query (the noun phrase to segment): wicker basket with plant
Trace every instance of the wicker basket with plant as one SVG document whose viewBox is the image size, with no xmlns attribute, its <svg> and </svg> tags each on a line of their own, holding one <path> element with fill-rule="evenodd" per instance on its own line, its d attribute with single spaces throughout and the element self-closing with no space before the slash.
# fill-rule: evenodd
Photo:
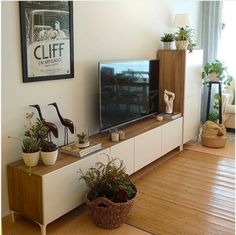
<svg viewBox="0 0 236 235">
<path fill-rule="evenodd" d="M 108 163 L 104 164 L 100 162 L 96 163 L 94 167 L 90 168 L 86 173 L 81 172 L 81 177 L 86 183 L 90 190 L 87 195 L 87 205 L 91 212 L 92 218 L 95 224 L 100 227 L 108 229 L 113 229 L 118 227 L 122 225 L 125 221 L 133 205 L 134 199 L 137 191 L 135 186 L 130 180 L 128 175 L 125 172 L 125 167 L 122 160 L 121 162 L 117 159 L 109 159 Z"/>
</svg>

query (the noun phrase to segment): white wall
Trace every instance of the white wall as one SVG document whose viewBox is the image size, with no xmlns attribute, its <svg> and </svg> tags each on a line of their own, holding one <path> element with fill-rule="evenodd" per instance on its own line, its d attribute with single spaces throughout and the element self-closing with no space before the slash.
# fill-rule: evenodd
<svg viewBox="0 0 236 235">
<path fill-rule="evenodd" d="M 74 2 L 74 39 L 75 79 L 49 81 L 30 83 L 22 83 L 21 50 L 20 35 L 19 7 L 18 2 L 2 2 L 2 217 L 8 213 L 7 185 L 6 174 L 6 165 L 11 162 L 20 159 L 20 144 L 14 140 L 8 140 L 7 135 L 21 137 L 24 131 L 25 117 L 26 112 L 37 111 L 27 105 L 32 104 L 40 104 L 45 119 L 58 125 L 60 133 L 60 138 L 56 143 L 63 144 L 63 130 L 56 115 L 54 108 L 46 105 L 54 101 L 58 103 L 60 109 L 64 117 L 71 119 L 76 123 L 82 123 L 88 125 L 92 134 L 98 131 L 98 84 L 97 67 L 98 61 L 107 60 L 138 59 L 152 59 L 156 58 L 156 51 L 163 45 L 160 45 L 160 36 L 165 32 L 170 32 L 174 30 L 171 26 L 175 13 L 189 13 L 191 18 L 193 28 L 197 29 L 198 25 L 199 6 L 199 2 L 195 1 L 177 0 L 127 0 L 125 1 L 88 1 Z M 74 138 L 70 135 L 70 139 Z"/>
</svg>

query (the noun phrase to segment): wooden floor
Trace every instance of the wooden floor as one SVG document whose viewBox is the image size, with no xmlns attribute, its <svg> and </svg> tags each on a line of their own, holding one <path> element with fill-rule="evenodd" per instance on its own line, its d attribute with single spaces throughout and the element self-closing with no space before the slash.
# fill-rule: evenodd
<svg viewBox="0 0 236 235">
<path fill-rule="evenodd" d="M 234 212 L 235 208 L 234 204 L 235 184 L 234 185 L 235 178 L 234 159 L 230 158 L 212 155 L 188 150 L 185 150 L 154 169 L 135 182 L 139 192 L 137 196 L 136 202 L 129 218 L 128 223 L 155 234 L 186 234 L 190 235 L 213 234 L 217 235 L 234 234 Z"/>
<path fill-rule="evenodd" d="M 186 235 L 221 235 L 234 234 L 234 159 L 197 152 L 189 150 L 185 150 L 176 156 L 176 151 L 163 157 L 154 163 L 143 169 L 132 177 L 134 179 L 138 189 L 138 193 L 134 208 L 129 217 L 128 223 L 116 230 L 105 230 L 98 228 L 90 221 L 88 212 L 84 206 L 76 209 L 48 225 L 47 230 L 47 235 L 115 235 L 121 234 L 132 235 L 145 235 L 150 234 L 167 235 L 171 234 Z M 39 235 L 40 231 L 39 226 L 25 218 L 21 218 L 14 223 L 11 222 L 9 217 L 5 217 L 2 221 L 3 235 Z"/>
</svg>

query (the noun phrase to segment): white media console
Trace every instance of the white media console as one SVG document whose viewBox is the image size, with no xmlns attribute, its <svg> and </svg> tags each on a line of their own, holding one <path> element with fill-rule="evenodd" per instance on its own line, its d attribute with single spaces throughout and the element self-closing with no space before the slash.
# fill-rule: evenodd
<svg viewBox="0 0 236 235">
<path fill-rule="evenodd" d="M 85 171 L 99 161 L 106 162 L 108 158 L 106 154 L 124 161 L 129 175 L 139 170 L 167 153 L 177 147 L 181 149 L 182 141 L 183 118 L 182 117 L 175 120 L 158 122 L 152 117 L 132 124 L 122 130 L 126 131 L 127 139 L 116 143 L 110 141 L 108 134 L 99 134 L 93 137 L 93 139 L 102 143 L 102 149 L 95 153 L 89 155 L 83 158 L 79 158 L 61 153 L 55 165 L 51 166 L 45 166 L 41 164 L 31 169 L 31 176 L 28 172 L 28 168 L 24 164 L 22 160 L 12 163 L 8 165 L 8 180 L 10 209 L 14 219 L 14 212 L 20 213 L 36 222 L 40 225 L 42 235 L 46 235 L 46 225 L 73 209 L 85 202 L 86 196 L 88 190 L 84 182 L 78 178 L 80 177 L 79 169 Z"/>
</svg>

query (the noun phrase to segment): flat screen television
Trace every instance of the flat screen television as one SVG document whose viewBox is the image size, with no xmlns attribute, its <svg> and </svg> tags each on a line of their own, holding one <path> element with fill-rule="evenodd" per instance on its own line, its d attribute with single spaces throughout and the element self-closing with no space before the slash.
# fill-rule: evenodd
<svg viewBox="0 0 236 235">
<path fill-rule="evenodd" d="M 135 61 L 126 61 L 104 62 L 99 62 L 99 76 L 100 122 L 100 131 L 102 132 L 128 123 L 154 114 L 158 112 L 159 84 L 159 60 L 137 60 Z"/>
</svg>

